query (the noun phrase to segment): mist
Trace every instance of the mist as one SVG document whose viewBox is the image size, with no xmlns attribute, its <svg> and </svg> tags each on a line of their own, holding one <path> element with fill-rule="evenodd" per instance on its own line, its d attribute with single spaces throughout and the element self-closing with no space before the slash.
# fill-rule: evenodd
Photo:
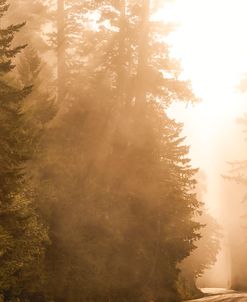
<svg viewBox="0 0 247 302">
<path fill-rule="evenodd" d="M 170 110 L 172 116 L 184 122 L 184 133 L 187 142 L 191 147 L 192 162 L 206 173 L 207 181 L 207 191 L 203 198 L 209 211 L 222 228 L 221 250 L 216 264 L 197 280 L 198 287 L 219 287 L 239 289 L 245 288 L 246 276 L 242 268 L 245 267 L 245 251 L 246 247 L 245 226 L 245 218 L 246 206 L 245 197 L 246 191 L 244 177 L 244 163 L 246 159 L 245 149 L 246 145 L 245 124 L 238 121 L 243 118 L 246 108 L 246 84 L 245 80 L 246 68 L 246 45 L 241 33 L 246 22 L 241 10 L 246 6 L 242 1 L 220 1 L 214 2 L 190 1 L 194 8 L 193 12 L 189 11 L 188 2 L 177 1 L 171 4 L 166 13 L 169 18 L 181 24 L 179 29 L 169 37 L 173 47 L 173 54 L 181 59 L 184 70 L 184 75 L 192 79 L 192 85 L 202 101 L 196 106 L 183 106 L 176 103 Z M 210 17 L 210 26 L 204 19 Z M 236 22 L 228 22 L 229 18 L 234 21 L 236 17 Z M 206 37 L 201 33 L 207 33 Z"/>
<path fill-rule="evenodd" d="M 212 1 L 198 0 L 151 1 L 11 0 L 2 0 L 0 4 L 0 168 L 0 302 L 177 302 L 195 299 L 205 301 L 213 294 L 212 300 L 245 298 L 247 286 L 246 259 L 247 248 L 246 225 L 246 104 L 247 44 L 237 33 L 245 34 L 246 24 L 243 1 Z M 229 19 L 234 20 L 232 27 L 228 25 Z"/>
</svg>

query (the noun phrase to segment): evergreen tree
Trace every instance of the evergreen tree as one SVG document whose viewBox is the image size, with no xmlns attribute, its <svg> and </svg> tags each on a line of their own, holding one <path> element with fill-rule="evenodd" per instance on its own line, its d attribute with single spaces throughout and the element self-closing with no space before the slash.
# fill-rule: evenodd
<svg viewBox="0 0 247 302">
<path fill-rule="evenodd" d="M 180 273 L 178 285 L 180 294 L 183 300 L 195 299 L 203 296 L 203 294 L 197 286 L 196 282 L 198 278 L 202 276 L 204 272 L 215 264 L 220 248 L 220 242 L 221 234 L 219 225 L 216 221 L 208 212 L 203 201 L 206 190 L 206 178 L 205 174 L 201 171 L 199 171 L 196 176 L 198 183 L 196 189 L 197 199 L 201 201 L 200 211 L 200 215 L 196 215 L 195 220 L 200 223 L 202 227 L 200 233 L 200 239 L 195 242 L 196 249 L 192 251 L 192 253 L 182 261 L 179 267 L 181 271 Z"/>
<path fill-rule="evenodd" d="M 0 228 L 1 245 L 0 252 L 0 292 L 6 299 L 10 299 L 14 297 L 30 297 L 38 291 L 41 283 L 40 274 L 44 252 L 44 243 L 47 239 L 46 231 L 42 225 L 33 205 L 28 186 L 28 181 L 26 180 L 25 165 L 32 155 L 32 144 L 30 141 L 30 132 L 26 126 L 26 115 L 23 109 L 24 99 L 31 93 L 31 86 L 26 86 L 19 88 L 13 85 L 10 74 L 14 67 L 13 61 L 15 57 L 25 46 L 10 47 L 16 33 L 23 27 L 24 23 L 16 25 L 9 25 L 8 27 L 0 29 L 0 92 L 1 140 L 0 159 L 1 166 L 0 177 L 0 213 L 1 217 Z M 8 9 L 8 5 L 5 0 L 0 0 L 0 17 L 2 21 Z"/>
<path fill-rule="evenodd" d="M 47 200 L 46 204 L 40 204 L 40 208 L 49 224 L 51 243 L 47 255 L 47 272 L 48 276 L 47 295 L 56 301 L 107 300 L 134 300 L 175 301 L 179 299 L 176 287 L 178 275 L 177 265 L 194 247 L 193 241 L 198 237 L 197 231 L 199 224 L 193 221 L 194 213 L 199 208 L 199 203 L 192 191 L 196 183 L 193 177 L 196 170 L 192 169 L 187 158 L 188 148 L 180 137 L 182 126 L 169 118 L 164 111 L 174 100 L 189 101 L 196 100 L 187 82 L 179 81 L 177 63 L 170 59 L 167 45 L 163 42 L 160 23 L 150 21 L 147 4 L 141 1 L 136 5 L 126 1 L 126 6 L 114 4 L 109 1 L 95 2 L 65 1 L 66 24 L 71 24 L 65 27 L 65 57 L 66 71 L 64 81 L 64 100 L 59 113 L 50 130 L 47 139 L 50 143 L 39 175 L 40 187 L 38 201 Z M 142 34 L 144 25 L 148 28 L 143 38 Z M 70 53 L 74 53 L 71 59 L 67 59 Z M 99 16 L 98 21 L 91 17 Z"/>
<path fill-rule="evenodd" d="M 51 16 L 47 7 L 47 0 L 34 0 L 30 1 L 22 0 L 9 0 L 8 22 L 12 23 L 17 24 L 25 20 L 27 24 L 22 29 L 22 34 L 15 37 L 15 39 L 19 44 L 24 40 L 28 41 L 36 50 L 40 56 L 44 57 L 45 55 L 47 60 L 47 55 L 51 56 L 51 50 L 49 44 L 49 32 L 52 21 L 50 20 Z"/>
<path fill-rule="evenodd" d="M 202 214 L 198 220 L 201 224 L 203 226 L 200 233 L 201 238 L 195 243 L 196 249 L 191 253 L 189 257 L 185 258 L 179 266 L 181 271 L 178 284 L 179 286 L 179 291 L 183 300 L 195 299 L 203 296 L 203 294 L 198 287 L 196 283 L 197 279 L 203 276 L 203 273 L 208 269 L 212 267 L 216 262 L 218 254 L 220 250 L 220 239 L 221 237 L 220 228 L 218 224 L 212 216 L 208 213 L 204 207 L 201 207 Z"/>
</svg>

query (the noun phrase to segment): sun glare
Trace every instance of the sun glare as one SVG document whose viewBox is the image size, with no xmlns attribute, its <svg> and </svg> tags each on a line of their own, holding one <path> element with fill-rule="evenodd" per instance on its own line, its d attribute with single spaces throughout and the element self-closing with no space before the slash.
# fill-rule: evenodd
<svg viewBox="0 0 247 302">
<path fill-rule="evenodd" d="M 171 34 L 171 39 L 174 54 L 182 59 L 182 64 L 187 75 L 192 79 L 194 88 L 199 94 L 208 99 L 217 96 L 227 96 L 229 92 L 238 84 L 242 73 L 246 72 L 247 68 L 247 39 L 245 39 L 245 32 L 247 25 L 246 10 L 247 12 L 247 2 L 244 0 L 177 0 L 174 4 L 164 8 L 163 15 L 180 24 L 175 33 Z"/>
<path fill-rule="evenodd" d="M 208 198 L 212 204 L 219 194 L 216 187 L 216 177 L 219 182 L 221 172 L 217 171 L 217 165 L 225 165 L 233 149 L 227 147 L 229 143 L 226 138 L 229 130 L 236 129 L 235 120 L 247 110 L 246 97 L 237 90 L 243 75 L 247 73 L 247 40 L 245 36 L 247 25 L 247 0 L 176 0 L 168 2 L 160 13 L 160 17 L 167 21 L 175 22 L 179 26 L 169 37 L 173 56 L 180 58 L 184 76 L 191 80 L 194 92 L 202 100 L 198 105 L 185 108 L 182 104 L 177 104 L 171 108 L 171 113 L 176 119 L 185 121 L 185 134 L 188 138 L 188 142 L 191 146 L 191 152 L 194 164 L 200 166 L 208 175 L 209 189 Z M 217 153 L 221 153 L 221 157 L 217 158 Z M 214 202 L 213 208 L 218 207 Z"/>
<path fill-rule="evenodd" d="M 174 33 L 170 34 L 169 41 L 172 47 L 172 54 L 181 59 L 181 64 L 184 71 L 184 75 L 191 80 L 194 91 L 202 100 L 200 104 L 191 109 L 195 115 L 199 115 L 199 129 L 206 133 L 211 137 L 212 131 L 217 132 L 225 123 L 231 119 L 235 119 L 243 110 L 243 102 L 242 97 L 236 88 L 239 84 L 242 76 L 247 72 L 247 40 L 245 37 L 245 33 L 247 26 L 247 20 L 246 16 L 247 8 L 247 0 L 174 0 L 165 5 L 164 9 L 159 14 L 166 20 L 174 22 L 179 25 Z"/>
</svg>

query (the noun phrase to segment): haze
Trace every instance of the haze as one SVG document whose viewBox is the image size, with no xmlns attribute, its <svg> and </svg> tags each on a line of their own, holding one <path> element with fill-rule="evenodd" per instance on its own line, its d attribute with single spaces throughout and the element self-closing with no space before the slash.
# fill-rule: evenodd
<svg viewBox="0 0 247 302">
<path fill-rule="evenodd" d="M 93 1 L 89 0 L 0 0 L 0 259 L 0 302 L 178 302 L 195 299 L 205 301 L 246 301 L 247 275 L 246 199 L 247 171 L 246 139 L 247 121 L 247 17 L 247 4 L 245 0 L 120 0 Z"/>
<path fill-rule="evenodd" d="M 225 232 L 224 251 L 220 256 L 218 265 L 212 271 L 207 273 L 209 279 L 217 280 L 216 284 L 225 286 L 229 284 L 230 273 L 228 236 L 232 229 L 239 233 L 238 227 L 242 224 L 240 217 L 243 213 L 244 208 L 242 201 L 245 192 L 221 178 L 229 169 L 227 162 L 236 160 L 244 160 L 246 157 L 244 136 L 241 132 L 245 129 L 237 123 L 237 119 L 241 117 L 246 110 L 246 96 L 244 92 L 246 88 L 245 76 L 247 67 L 247 40 L 243 38 L 247 27 L 246 11 L 247 7 L 246 1 L 218 0 L 214 1 L 194 0 L 182 1 L 177 0 L 167 5 L 161 14 L 166 18 L 176 23 L 178 27 L 170 37 L 174 56 L 180 58 L 185 77 L 191 79 L 193 87 L 201 99 L 200 105 L 184 107 L 179 104 L 174 105 L 171 111 L 173 116 L 184 121 L 185 125 L 184 132 L 191 147 L 192 161 L 205 171 L 207 176 L 207 192 L 204 200 L 211 212 L 218 220 L 223 227 Z M 234 236 L 240 236 L 236 232 Z M 212 285 L 213 281 L 208 283 Z"/>
</svg>

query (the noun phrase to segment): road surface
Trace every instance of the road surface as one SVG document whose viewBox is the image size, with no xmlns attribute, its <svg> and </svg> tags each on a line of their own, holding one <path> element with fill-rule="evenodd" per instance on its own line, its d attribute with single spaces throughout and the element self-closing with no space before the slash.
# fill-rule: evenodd
<svg viewBox="0 0 247 302">
<path fill-rule="evenodd" d="M 235 292 L 230 290 L 220 289 L 202 289 L 203 292 L 207 294 L 209 296 L 194 300 L 190 300 L 190 302 L 247 302 L 247 293 L 243 293 Z"/>
</svg>

